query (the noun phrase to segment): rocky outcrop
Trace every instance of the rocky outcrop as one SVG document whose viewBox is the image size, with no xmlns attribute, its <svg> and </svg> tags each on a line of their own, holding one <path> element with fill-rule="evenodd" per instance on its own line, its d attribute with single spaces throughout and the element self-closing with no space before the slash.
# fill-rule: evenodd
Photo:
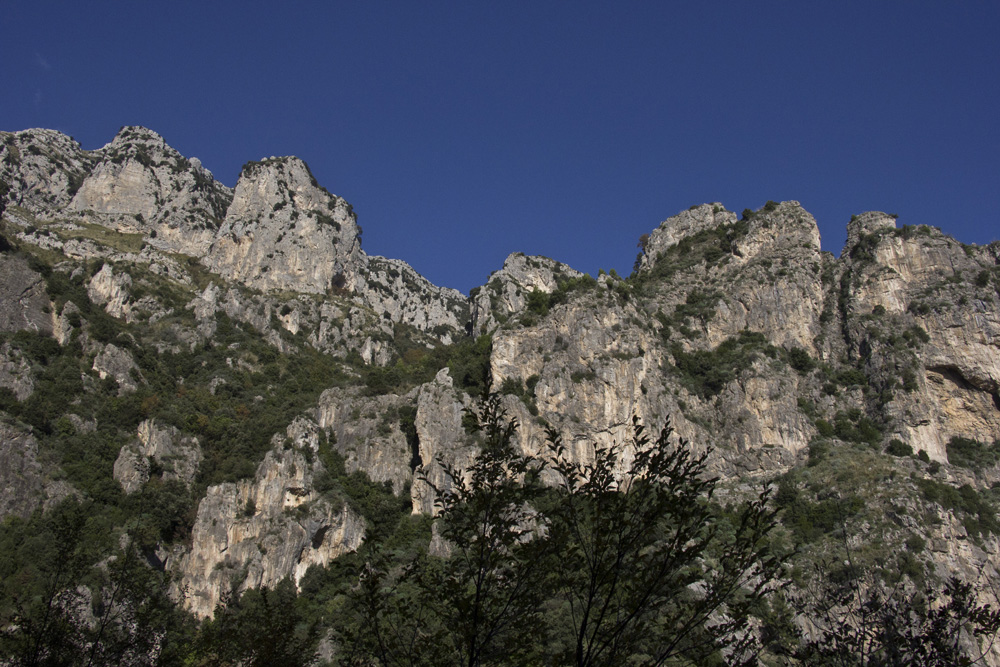
<svg viewBox="0 0 1000 667">
<path fill-rule="evenodd" d="M 454 290 L 435 287 L 403 261 L 365 255 L 351 205 L 322 189 L 298 158 L 270 158 L 246 164 L 234 192 L 217 183 L 195 160 L 186 160 L 148 129 L 124 128 L 107 147 L 87 152 L 64 134 L 41 130 L 0 134 L 0 163 L 6 207 L 0 261 L 0 331 L 51 334 L 67 350 L 81 346 L 83 387 L 112 376 L 125 394 L 144 382 L 132 354 L 139 344 L 175 353 L 213 348 L 233 322 L 252 327 L 278 355 L 310 347 L 343 360 L 336 387 L 277 439 L 253 478 L 211 487 L 201 501 L 190 548 L 167 558 L 191 609 L 208 616 L 232 577 L 244 588 L 276 583 L 359 545 L 365 524 L 329 481 L 322 461 L 336 451 L 348 472 L 362 471 L 402 495 L 409 485 L 413 512 L 434 513 L 433 487 L 450 483 L 441 463 L 465 469 L 475 456 L 477 436 L 463 428 L 463 411 L 474 405 L 443 367 L 431 383 L 382 396 L 370 396 L 361 363 L 413 369 L 426 349 L 490 333 L 493 388 L 502 392 L 505 410 L 520 423 L 515 442 L 525 453 L 545 455 L 546 427 L 556 428 L 574 460 L 588 463 L 598 447 L 629 440 L 633 416 L 655 430 L 668 418 L 699 452 L 711 445 L 713 472 L 729 479 L 772 475 L 798 464 L 812 445 L 832 448 L 854 439 L 881 451 L 893 438 L 945 464 L 950 439 L 957 436 L 992 443 L 1000 437 L 1000 246 L 965 246 L 929 227 L 898 227 L 893 216 L 871 211 L 852 218 L 840 257 L 821 251 L 816 221 L 796 202 L 772 202 L 739 218 L 718 203 L 696 206 L 665 221 L 641 239 L 642 250 L 633 278 L 585 276 L 554 260 L 515 253 L 468 299 Z M 132 494 L 154 475 L 189 483 L 198 468 L 197 443 L 186 433 L 147 420 L 119 454 L 114 477 Z M 9 508 L 22 515 L 51 494 L 34 452 L 41 441 L 10 425 L 1 442 L 14 474 L 5 484 L 37 499 Z M 0 384 L 22 401 L 45 382 L 43 365 L 12 335 L 0 340 Z M 83 285 L 91 302 L 130 324 L 131 339 L 99 336 L 97 313 L 77 290 Z M 31 251 L 50 259 L 63 290 L 51 304 L 43 277 L 23 257 Z M 257 373 L 257 362 L 236 352 L 212 356 L 239 365 L 239 372 Z M 208 371 L 203 380 L 210 396 L 236 376 Z M 949 483 L 985 484 L 992 471 Z"/>
<path fill-rule="evenodd" d="M 642 246 L 640 261 L 641 269 L 650 266 L 667 250 L 686 238 L 701 232 L 737 223 L 736 214 L 727 210 L 719 203 L 696 205 L 664 221 L 648 235 Z"/>
<path fill-rule="evenodd" d="M 437 514 L 434 503 L 435 495 L 432 485 L 443 491 L 449 490 L 450 482 L 441 464 L 445 463 L 453 465 L 459 470 L 466 470 L 477 452 L 473 439 L 465 432 L 462 423 L 463 410 L 471 405 L 467 397 L 456 390 L 449 372 L 446 367 L 438 373 L 433 381 L 422 386 L 418 394 L 415 427 L 418 443 L 420 473 L 412 485 L 411 496 L 414 513 Z"/>
<path fill-rule="evenodd" d="M 501 269 L 491 274 L 487 284 L 473 291 L 471 301 L 473 330 L 477 334 L 488 333 L 526 309 L 528 296 L 533 292 L 549 294 L 557 290 L 561 281 L 580 278 L 583 274 L 557 261 L 542 256 L 527 256 L 516 251 L 507 257 Z"/>
<path fill-rule="evenodd" d="M 8 186 L 7 196 L 9 205 L 19 207 L 34 213 L 41 213 L 60 209 L 66 206 L 78 190 L 95 160 L 72 138 L 54 130 L 31 129 L 19 132 L 0 132 L 0 180 Z"/>
<path fill-rule="evenodd" d="M 15 348 L 6 341 L 0 344 L 0 386 L 9 389 L 17 400 L 22 401 L 29 397 L 35 388 L 31 366 L 19 349 Z"/>
<path fill-rule="evenodd" d="M 0 412 L 0 496 L 0 520 L 10 515 L 26 518 L 36 509 L 43 506 L 47 507 L 74 492 L 72 487 L 65 482 L 56 480 L 55 469 L 42 465 L 38 456 L 38 443 L 32 435 L 7 423 L 7 416 Z"/>
<path fill-rule="evenodd" d="M 796 202 L 772 203 L 739 221 L 716 205 L 699 206 L 664 223 L 650 235 L 638 279 L 629 283 L 605 278 L 596 287 L 576 292 L 532 326 L 503 326 L 495 333 L 491 366 L 496 387 L 520 388 L 522 399 L 511 404 L 519 418 L 525 450 L 537 452 L 545 435 L 536 420 L 556 426 L 584 462 L 594 446 L 625 438 L 631 414 L 655 426 L 671 414 L 679 433 L 695 442 L 716 443 L 718 470 L 724 474 L 784 468 L 819 434 L 817 423 L 859 414 L 884 426 L 883 443 L 894 437 L 944 462 L 947 442 L 955 435 L 990 442 L 1000 437 L 997 385 L 998 304 L 989 252 L 965 247 L 933 230 L 896 229 L 892 217 L 873 213 L 855 217 L 848 234 L 856 243 L 838 261 L 821 252 L 815 220 Z M 863 368 L 860 381 L 849 372 Z"/>
<path fill-rule="evenodd" d="M 105 263 L 102 267 L 90 280 L 87 290 L 90 300 L 96 304 L 104 306 L 105 311 L 111 316 L 124 319 L 130 314 L 131 308 L 129 288 L 132 283 L 130 276 L 124 273 L 115 274 L 110 264 Z"/>
<path fill-rule="evenodd" d="M 938 461 L 947 460 L 946 446 L 951 437 L 965 437 L 987 442 L 1000 438 L 1000 296 L 993 285 L 994 265 L 989 253 L 961 244 L 930 227 L 896 227 L 894 218 L 877 212 L 857 216 L 848 227 L 848 243 L 841 256 L 849 261 L 849 268 L 840 281 L 847 321 L 847 342 L 857 356 L 864 358 L 873 377 L 893 393 L 883 409 L 895 436 Z"/>
<path fill-rule="evenodd" d="M 226 216 L 204 261 L 210 269 L 230 280 L 237 281 L 260 290 L 288 290 L 322 295 L 335 289 L 353 289 L 361 278 L 360 269 L 363 264 L 358 229 L 353 211 L 346 201 L 327 192 L 318 185 L 304 162 L 295 157 L 282 157 L 247 163 L 242 171 Z"/>
<path fill-rule="evenodd" d="M 136 440 L 123 446 L 114 464 L 113 473 L 114 479 L 120 483 L 127 494 L 135 493 L 148 481 L 154 464 L 164 481 L 176 480 L 188 485 L 193 481 L 202 458 L 202 452 L 197 438 L 181 434 L 175 427 L 159 425 L 155 420 L 146 420 L 139 424 Z"/>
<path fill-rule="evenodd" d="M 197 159 L 189 160 L 168 145 L 160 135 L 143 127 L 123 127 L 110 143 L 92 154 L 96 162 L 67 206 L 66 213 L 77 213 L 123 232 L 139 232 L 148 238 L 150 243 L 162 249 L 200 256 L 208 249 L 232 196 L 228 188 L 218 183 Z"/>
<path fill-rule="evenodd" d="M 10 332 L 24 330 L 34 331 L 45 334 L 52 334 L 51 303 L 46 293 L 44 279 L 40 274 L 30 268 L 27 261 L 22 256 L 6 253 L 0 253 L 0 274 L 3 278 L 0 282 L 0 332 Z"/>
<path fill-rule="evenodd" d="M 184 158 L 153 131 L 140 127 L 124 127 L 107 146 L 87 152 L 69 138 L 52 131 L 34 130 L 0 136 L 4 172 L 10 185 L 4 194 L 11 234 L 27 243 L 80 260 L 103 259 L 108 264 L 87 285 L 92 299 L 114 316 L 131 321 L 163 317 L 170 308 L 148 295 L 140 313 L 128 293 L 151 291 L 128 284 L 140 281 L 128 267 L 136 266 L 187 287 L 206 269 L 218 274 L 217 286 L 262 292 L 272 311 L 285 310 L 290 295 L 305 295 L 353 304 L 327 313 L 321 303 L 310 309 L 295 308 L 278 316 L 284 328 L 304 332 L 320 350 L 340 355 L 356 350 L 367 362 L 385 364 L 392 358 L 393 325 L 404 325 L 421 333 L 423 344 L 452 343 L 469 329 L 469 300 L 457 291 L 432 285 L 403 261 L 369 256 L 361 250 L 360 231 L 350 204 L 320 187 L 303 161 L 293 157 L 269 158 L 245 164 L 234 192 L 214 180 L 197 159 Z M 208 299 L 203 299 L 201 337 L 210 335 L 212 328 Z M 278 342 L 269 313 L 255 325 L 274 342 Z M 205 268 L 198 267 L 175 253 L 197 259 Z M 344 318 L 360 325 L 356 328 L 343 328 Z M 352 311 L 348 319 L 338 313 Z"/>
<path fill-rule="evenodd" d="M 364 278 L 357 286 L 357 293 L 379 317 L 411 326 L 423 332 L 431 333 L 445 344 L 450 344 L 467 333 L 469 321 L 469 311 L 467 298 L 456 290 L 438 287 L 432 284 L 403 261 L 374 256 L 368 258 Z"/>
<path fill-rule="evenodd" d="M 120 394 L 134 392 L 138 387 L 138 383 L 141 379 L 141 374 L 131 354 L 124 349 L 109 343 L 102 348 L 95 357 L 92 368 L 96 371 L 101 379 L 112 378 L 117 382 Z"/>
<path fill-rule="evenodd" d="M 324 565 L 341 554 L 358 549 L 365 534 L 365 521 L 341 499 L 320 494 L 314 487 L 316 476 L 324 469 L 318 459 L 320 430 L 312 420 L 300 419 L 289 426 L 285 435 L 275 436 L 274 447 L 259 466 L 253 479 L 210 487 L 200 503 L 192 534 L 191 550 L 167 565 L 175 572 L 176 582 L 173 591 L 190 611 L 201 617 L 212 616 L 223 592 L 233 583 L 240 590 L 265 586 L 272 587 L 288 576 L 297 584 L 311 565 Z"/>
<path fill-rule="evenodd" d="M 419 460 L 415 431 L 410 428 L 416 414 L 413 408 L 416 392 L 411 392 L 405 396 L 390 395 L 367 397 L 339 389 L 324 391 L 318 403 L 317 418 L 318 425 L 329 433 L 330 446 L 344 457 L 346 472 L 364 471 L 374 482 L 389 482 L 398 496 L 412 479 Z M 404 433 L 404 422 L 410 434 Z"/>
</svg>

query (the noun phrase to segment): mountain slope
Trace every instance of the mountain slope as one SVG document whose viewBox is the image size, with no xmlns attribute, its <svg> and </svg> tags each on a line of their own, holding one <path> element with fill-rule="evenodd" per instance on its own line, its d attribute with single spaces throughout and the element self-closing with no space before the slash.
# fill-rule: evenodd
<svg viewBox="0 0 1000 667">
<path fill-rule="evenodd" d="M 4 458 L 0 509 L 25 519 L 67 497 L 97 502 L 115 531 L 153 504 L 166 508 L 142 530 L 148 559 L 175 577 L 173 597 L 198 616 L 210 616 L 228 588 L 274 587 L 287 576 L 301 589 L 322 577 L 315 572 L 367 544 L 403 539 L 430 540 L 418 515 L 435 511 L 430 485 L 445 483 L 442 465 L 467 466 L 478 447 L 462 416 L 485 387 L 498 391 L 519 426 L 515 442 L 528 455 L 544 453 L 547 427 L 556 429 L 575 461 L 588 462 L 597 447 L 627 441 L 634 415 L 653 426 L 667 419 L 699 450 L 711 448 L 710 466 L 736 498 L 761 478 L 778 479 L 801 507 L 822 507 L 833 492 L 868 505 L 843 520 L 882 546 L 867 557 L 906 552 L 930 574 L 983 572 L 995 579 L 999 562 L 992 484 L 1000 480 L 1000 245 L 969 247 L 930 227 L 898 226 L 893 217 L 872 211 L 852 218 L 840 258 L 822 251 L 816 221 L 796 202 L 772 203 L 739 216 L 717 203 L 696 206 L 665 221 L 644 238 L 633 276 L 589 276 L 553 260 L 515 253 L 471 296 L 433 285 L 400 260 L 366 255 L 352 206 L 316 183 L 304 162 L 287 156 L 247 163 L 232 191 L 145 128 L 124 128 L 109 145 L 87 152 L 69 138 L 47 129 L 0 134 L 4 210 L 0 259 L 0 452 Z M 837 552 L 833 527 L 811 515 L 810 533 L 787 508 L 789 537 L 803 542 L 809 559 Z M 933 547 L 907 550 L 914 536 Z"/>
</svg>

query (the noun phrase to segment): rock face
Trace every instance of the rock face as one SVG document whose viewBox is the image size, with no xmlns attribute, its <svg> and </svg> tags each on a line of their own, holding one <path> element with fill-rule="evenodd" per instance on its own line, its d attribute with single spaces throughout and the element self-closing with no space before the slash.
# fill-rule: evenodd
<svg viewBox="0 0 1000 667">
<path fill-rule="evenodd" d="M 492 274 L 486 285 L 474 291 L 472 302 L 472 318 L 474 331 L 478 334 L 489 332 L 526 309 L 528 296 L 533 292 L 548 294 L 557 291 L 560 281 L 582 277 L 581 273 L 557 261 L 542 256 L 529 256 L 516 252 L 507 257 L 502 268 Z"/>
<path fill-rule="evenodd" d="M 362 259 L 358 229 L 353 211 L 346 201 L 323 190 L 316 182 L 305 163 L 295 157 L 267 159 L 245 165 L 235 190 L 232 203 L 205 260 L 207 267 L 223 276 L 261 290 L 291 290 L 307 293 L 324 294 L 333 289 L 353 288 L 357 284 Z"/>
<path fill-rule="evenodd" d="M 245 165 L 234 191 L 217 182 L 196 158 L 184 158 L 153 131 L 140 127 L 124 127 L 109 145 L 87 152 L 69 137 L 47 129 L 0 134 L 0 172 L 9 188 L 2 193 L 8 217 L 21 230 L 18 235 L 29 243 L 77 258 L 101 258 L 140 264 L 187 284 L 195 264 L 180 267 L 171 253 L 187 255 L 228 282 L 262 292 L 348 298 L 390 324 L 408 325 L 428 336 L 427 344 L 452 342 L 468 331 L 469 319 L 468 299 L 457 291 L 432 285 L 403 261 L 365 255 L 361 248 L 360 231 L 351 205 L 319 185 L 303 161 L 294 157 L 267 158 Z M 357 341 L 351 346 L 372 363 L 387 363 L 392 353 L 366 334 L 374 328 L 367 321 L 363 330 L 340 330 L 332 335 L 321 314 L 314 317 L 309 334 L 321 348 L 331 351 L 342 340 Z M 131 319 L 127 301 L 116 292 L 128 292 L 127 277 L 115 273 L 119 286 L 111 285 L 110 269 L 92 281 L 92 296 L 115 316 Z"/>
<path fill-rule="evenodd" d="M 895 380 L 904 387 L 884 406 L 896 436 L 939 461 L 946 461 L 946 443 L 954 436 L 990 442 L 1000 437 L 1000 313 L 997 308 L 997 291 L 990 278 L 993 260 L 988 248 L 966 247 L 928 227 L 897 229 L 892 218 L 883 214 L 865 214 L 849 225 L 849 245 L 841 256 L 849 258 L 851 271 L 841 279 L 848 316 L 847 341 L 858 356 L 865 358 L 871 373 L 887 384 Z"/>
<path fill-rule="evenodd" d="M 68 484 L 53 479 L 53 470 L 41 464 L 38 459 L 38 443 L 32 435 L 6 423 L 6 419 L 0 419 L 0 464 L 0 517 L 11 515 L 27 518 L 33 511 L 41 506 L 48 506 L 72 493 L 73 489 Z M 7 417 L 1 413 L 0 417 Z"/>
<path fill-rule="evenodd" d="M 329 432 L 330 445 L 344 457 L 347 472 L 363 471 L 375 482 L 391 484 L 395 493 L 400 494 L 412 480 L 414 470 L 420 461 L 414 438 L 408 438 L 401 425 L 414 399 L 413 395 L 402 396 L 392 395 L 364 397 L 346 393 L 339 389 L 325 391 L 319 401 L 317 412 L 318 425 Z"/>
<path fill-rule="evenodd" d="M 379 317 L 411 326 L 421 331 L 433 334 L 447 345 L 466 334 L 469 320 L 469 309 L 466 297 L 456 290 L 434 286 L 403 261 L 375 256 L 368 258 L 365 277 L 357 287 L 358 293 Z"/>
<path fill-rule="evenodd" d="M 648 235 L 640 262 L 640 267 L 648 267 L 658 256 L 684 239 L 698 233 L 715 229 L 721 226 L 731 226 L 737 222 L 736 215 L 726 209 L 719 203 L 712 203 L 693 207 L 670 218 L 662 223 Z"/>
<path fill-rule="evenodd" d="M 414 481 L 411 496 L 414 513 L 435 514 L 434 493 L 427 481 L 442 490 L 448 490 L 448 480 L 441 466 L 442 462 L 453 464 L 464 471 L 474 458 L 477 450 L 471 440 L 465 433 L 462 423 L 463 409 L 469 405 L 456 390 L 447 368 L 442 370 L 436 375 L 434 381 L 423 386 L 417 398 L 417 410 L 415 424 L 418 442 L 419 463 L 423 468 L 427 482 L 420 479 Z"/>
<path fill-rule="evenodd" d="M 119 231 L 144 233 L 152 244 L 163 249 L 195 255 L 203 254 L 214 238 L 215 232 L 232 196 L 228 189 L 215 181 L 211 174 L 196 160 L 188 160 L 167 144 L 160 135 L 141 127 L 123 127 L 111 143 L 92 154 L 97 160 L 66 208 L 66 213 L 86 214 Z"/>
<path fill-rule="evenodd" d="M 47 212 L 65 207 L 79 189 L 94 160 L 71 138 L 54 130 L 32 129 L 14 133 L 0 132 L 0 180 L 9 186 L 9 203 L 32 212 Z"/>
<path fill-rule="evenodd" d="M 197 438 L 183 435 L 175 427 L 161 426 L 153 420 L 145 420 L 138 427 L 137 440 L 123 446 L 114 465 L 114 478 L 120 483 L 127 494 L 140 490 L 149 479 L 153 462 L 160 470 L 163 481 L 177 480 L 187 485 L 193 481 L 202 458 L 202 453 Z"/>
<path fill-rule="evenodd" d="M 141 379 L 141 375 L 130 353 L 126 350 L 109 343 L 96 355 L 93 364 L 93 370 L 97 372 L 101 379 L 112 378 L 116 381 L 119 387 L 119 394 L 134 392 L 138 387 L 138 383 Z"/>
<path fill-rule="evenodd" d="M 239 590 L 264 586 L 273 587 L 286 577 L 291 577 L 297 584 L 311 565 L 324 565 L 337 556 L 360 546 L 364 536 L 364 521 L 343 502 L 335 502 L 314 490 L 314 478 L 322 469 L 318 462 L 310 463 L 304 452 L 319 453 L 319 430 L 312 421 L 300 420 L 289 426 L 286 439 L 275 437 L 275 449 L 268 453 L 253 479 L 210 487 L 200 504 L 192 535 L 192 547 L 177 562 L 168 564 L 178 575 L 175 591 L 189 610 L 202 617 L 211 616 L 222 595 L 234 578 Z"/>
<path fill-rule="evenodd" d="M 131 312 L 129 288 L 132 282 L 128 274 L 115 274 L 110 264 L 105 264 L 93 277 L 88 286 L 88 295 L 92 302 L 104 306 L 106 312 L 113 317 L 126 319 Z"/>
<path fill-rule="evenodd" d="M 820 251 L 816 222 L 795 201 L 769 205 L 740 221 L 716 204 L 699 206 L 667 221 L 651 234 L 636 279 L 628 283 L 606 279 L 555 307 L 533 327 L 503 326 L 494 336 L 491 365 L 495 385 L 530 386 L 531 400 L 512 406 L 519 418 L 525 450 L 538 452 L 543 434 L 532 413 L 558 428 L 584 461 L 595 446 L 624 438 L 632 414 L 657 427 L 670 414 L 680 434 L 696 442 L 716 443 L 719 470 L 727 474 L 785 467 L 820 433 L 817 424 L 859 414 L 884 425 L 883 442 L 895 436 L 936 460 L 946 461 L 946 443 L 957 435 L 989 443 L 1000 437 L 997 383 L 998 305 L 991 250 L 964 247 L 932 229 L 896 229 L 893 218 L 875 212 L 856 217 L 848 232 L 852 243 L 838 261 Z"/>
<path fill-rule="evenodd" d="M 7 341 L 0 345 L 0 386 L 9 389 L 17 400 L 22 401 L 31 395 L 34 389 L 34 384 L 31 366 L 19 349 L 11 346 Z"/>
<path fill-rule="evenodd" d="M 322 188 L 299 158 L 270 158 L 246 164 L 233 191 L 145 128 L 124 128 L 107 146 L 87 152 L 68 137 L 46 129 L 0 134 L 4 240 L 0 253 L 0 399 L 14 408 L 49 386 L 45 360 L 21 339 L 52 335 L 65 351 L 80 349 L 79 369 L 68 365 L 58 381 L 104 391 L 100 379 L 115 378 L 123 406 L 191 390 L 207 400 L 240 395 L 239 373 L 284 373 L 281 356 L 306 350 L 336 358 L 336 377 L 308 380 L 328 389 L 289 426 L 285 420 L 252 478 L 211 486 L 200 500 L 190 546 L 175 545 L 167 563 L 190 610 L 209 616 L 233 577 L 242 588 L 276 584 L 360 546 L 366 523 L 329 480 L 323 457 L 339 454 L 348 473 L 360 472 L 410 498 L 413 512 L 434 513 L 433 487 L 449 483 L 441 463 L 464 469 L 475 456 L 477 438 L 463 427 L 463 412 L 476 404 L 463 387 L 462 358 L 441 356 L 436 367 L 418 368 L 430 349 L 489 333 L 489 371 L 509 414 L 519 422 L 516 445 L 528 454 L 545 455 L 546 427 L 556 428 L 573 458 L 588 463 L 597 447 L 628 440 L 634 415 L 653 430 L 669 419 L 698 452 L 712 446 L 711 467 L 728 481 L 771 476 L 801 464 L 810 449 L 864 441 L 878 457 L 894 438 L 944 465 L 955 436 L 991 444 L 1000 438 L 1000 244 L 967 247 L 929 227 L 898 227 L 893 216 L 871 211 L 852 218 L 840 257 L 821 251 L 817 223 L 797 202 L 772 202 L 739 218 L 718 203 L 699 205 L 668 219 L 647 235 L 633 277 L 588 277 L 552 259 L 515 253 L 470 297 L 433 285 L 403 261 L 366 255 L 352 206 Z M 70 491 L 45 461 L 45 424 L 82 419 L 83 399 L 40 423 L 34 434 L 5 412 L 0 420 L 0 512 L 22 515 Z M 114 477 L 129 494 L 142 488 L 153 475 L 191 485 L 202 461 L 195 425 L 175 429 L 137 412 L 122 436 Z M 157 359 L 209 350 L 225 372 L 189 366 L 202 379 L 157 385 L 151 370 Z M 949 515 L 934 550 L 953 572 L 998 561 L 996 554 L 955 547 L 961 522 Z M 382 396 L 366 380 L 373 364 L 401 377 L 417 369 L 428 382 L 405 381 Z M 985 486 L 1000 479 L 997 467 L 962 477 L 955 466 L 942 466 L 949 483 Z M 255 347 L 226 337 L 238 327 L 253 331 Z M 242 409 L 251 410 L 265 397 L 247 395 Z M 52 267 L 36 271 L 30 253 Z"/>
<path fill-rule="evenodd" d="M 26 330 L 47 334 L 52 334 L 51 304 L 45 290 L 45 284 L 41 275 L 30 268 L 24 258 L 6 253 L 0 253 L 0 273 L 4 278 L 0 283 L 0 332 L 10 332 Z"/>
</svg>

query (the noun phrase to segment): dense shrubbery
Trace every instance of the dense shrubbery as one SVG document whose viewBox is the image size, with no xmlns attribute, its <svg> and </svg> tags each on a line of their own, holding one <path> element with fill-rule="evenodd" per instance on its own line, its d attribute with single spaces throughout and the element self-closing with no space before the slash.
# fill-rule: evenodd
<svg viewBox="0 0 1000 667">
<path fill-rule="evenodd" d="M 745 219 L 732 225 L 721 225 L 714 229 L 702 231 L 686 237 L 654 259 L 649 270 L 634 272 L 628 281 L 640 290 L 657 283 L 670 280 L 675 273 L 687 271 L 693 266 L 703 263 L 711 265 L 723 260 L 727 256 L 733 254 L 736 242 L 747 234 L 749 227 Z"/>
<path fill-rule="evenodd" d="M 1000 521 L 997 517 L 997 509 L 994 499 L 966 484 L 956 489 L 954 486 L 932 479 L 918 479 L 916 482 L 926 500 L 956 512 L 968 533 L 973 536 L 979 536 L 985 534 L 1000 535 Z"/>
<path fill-rule="evenodd" d="M 778 355 L 778 349 L 769 344 L 763 334 L 756 332 L 743 331 L 737 336 L 726 340 L 713 350 L 698 350 L 686 352 L 676 343 L 671 349 L 676 369 L 680 372 L 681 379 L 690 390 L 705 398 L 710 398 L 721 392 L 723 388 L 743 371 L 751 367 L 755 360 L 762 355 L 773 358 Z"/>
<path fill-rule="evenodd" d="M 947 444 L 948 463 L 976 471 L 995 466 L 1000 460 L 1000 441 L 996 441 L 991 445 L 970 439 L 955 436 Z"/>
<path fill-rule="evenodd" d="M 492 338 L 488 335 L 482 335 L 477 338 L 466 337 L 450 345 L 440 345 L 430 349 L 423 347 L 410 347 L 393 363 L 384 367 L 368 366 L 362 368 L 366 395 L 379 395 L 391 393 L 403 393 L 413 387 L 432 380 L 437 372 L 447 366 L 455 384 L 474 395 L 484 390 L 489 372 L 489 357 L 492 347 Z"/>
</svg>

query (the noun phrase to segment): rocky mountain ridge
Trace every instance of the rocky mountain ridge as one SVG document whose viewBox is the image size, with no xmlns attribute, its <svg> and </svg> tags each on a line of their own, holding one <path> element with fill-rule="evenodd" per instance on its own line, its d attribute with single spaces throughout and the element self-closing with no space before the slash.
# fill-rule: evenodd
<svg viewBox="0 0 1000 667">
<path fill-rule="evenodd" d="M 504 407 L 518 422 L 517 443 L 523 452 L 545 457 L 546 429 L 555 428 L 578 461 L 589 461 L 597 447 L 627 440 L 634 415 L 654 426 L 668 418 L 698 452 L 712 447 L 711 467 L 736 490 L 761 478 L 792 475 L 827 450 L 865 452 L 914 482 L 906 493 L 938 483 L 986 494 L 1000 478 L 995 451 L 1000 431 L 1000 245 L 964 245 L 933 228 L 900 226 L 892 216 L 871 211 L 852 218 L 840 258 L 822 251 L 816 221 L 796 202 L 771 203 L 739 216 L 717 202 L 696 206 L 661 223 L 644 238 L 633 276 L 588 276 L 551 259 L 514 253 L 470 296 L 432 285 L 403 261 L 366 255 L 352 206 L 320 186 L 298 158 L 270 158 L 246 164 L 233 191 L 145 128 L 124 128 L 109 145 L 87 152 L 66 136 L 45 129 L 0 134 L 4 250 L 0 255 L 0 388 L 5 388 L 0 450 L 5 458 L 3 511 L 22 516 L 74 493 L 58 443 L 107 426 L 85 396 L 139 403 L 133 420 L 121 426 L 105 467 L 123 494 L 141 494 L 161 485 L 197 496 L 186 531 L 160 539 L 157 559 L 181 583 L 173 591 L 196 615 L 210 616 L 230 582 L 244 588 L 274 585 L 287 576 L 300 585 L 310 565 L 323 566 L 364 543 L 374 522 L 342 486 L 355 474 L 405 502 L 414 513 L 434 513 L 429 483 L 445 484 L 441 464 L 464 467 L 476 453 L 476 435 L 462 418 L 485 383 L 504 395 Z M 862 529 L 902 539 L 906 528 L 936 546 L 920 556 L 935 572 L 984 571 L 995 577 L 1000 564 L 995 536 L 976 537 L 965 511 L 900 493 L 891 503 L 938 515 L 947 531 L 885 518 L 866 520 Z M 270 429 L 248 459 L 235 463 L 215 443 L 266 405 L 281 403 L 277 388 L 301 399 L 301 410 Z M 48 359 L 79 360 L 64 380 L 74 383 L 77 399 L 39 417 L 33 405 L 51 380 Z M 298 357 L 315 360 L 307 388 L 282 368 Z M 974 469 L 962 463 L 971 446 L 980 462 Z M 189 407 L 190 395 L 215 409 Z M 849 475 L 837 482 L 846 494 L 852 485 Z M 166 358 L 188 373 L 161 367 Z"/>
</svg>

